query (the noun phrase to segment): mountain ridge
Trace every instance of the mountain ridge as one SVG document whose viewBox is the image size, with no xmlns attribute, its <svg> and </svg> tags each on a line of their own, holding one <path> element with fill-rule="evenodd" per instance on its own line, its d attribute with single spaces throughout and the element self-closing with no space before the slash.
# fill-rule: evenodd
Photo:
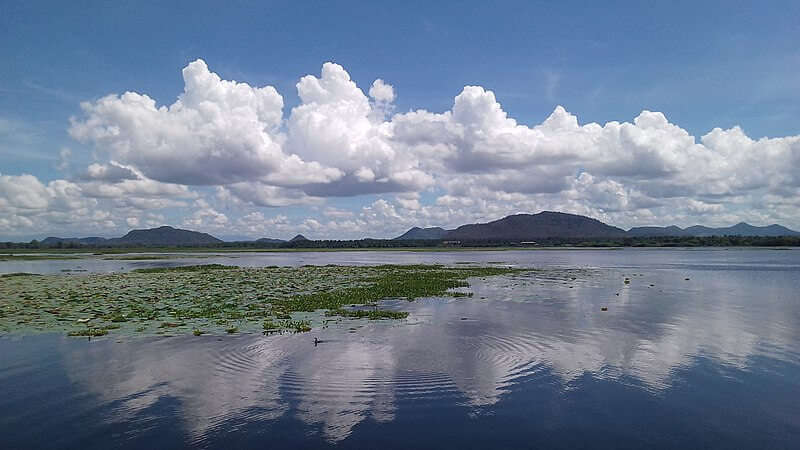
<svg viewBox="0 0 800 450">
<path fill-rule="evenodd" d="M 400 236 L 393 239 L 396 240 L 440 240 L 451 230 L 446 230 L 440 227 L 433 227 L 421 228 L 415 226 L 410 229 Z"/>
<path fill-rule="evenodd" d="M 537 239 L 550 238 L 592 238 L 625 237 L 625 230 L 608 225 L 595 219 L 579 215 L 549 211 L 543 211 L 536 214 L 520 214 L 510 215 L 491 222 L 463 225 L 444 234 L 444 239 L 453 240 L 493 241 L 508 240 L 532 241 Z"/>
<path fill-rule="evenodd" d="M 551 211 L 543 211 L 535 214 L 514 214 L 490 222 L 466 224 L 450 230 L 439 227 L 413 227 L 401 235 L 389 240 L 402 241 L 500 241 L 521 242 L 545 239 L 583 239 L 681 237 L 739 236 L 746 237 L 800 237 L 800 233 L 778 224 L 755 226 L 743 222 L 727 227 L 714 228 L 698 225 L 682 228 L 674 225 L 666 226 L 647 226 L 633 227 L 626 231 L 587 216 Z M 220 244 L 227 242 L 206 233 L 165 226 L 148 229 L 135 229 L 118 238 L 89 237 L 75 238 L 46 237 L 40 244 L 46 247 L 79 246 L 202 246 Z M 278 246 L 312 241 L 299 234 L 289 240 L 267 238 L 239 241 Z"/>
<path fill-rule="evenodd" d="M 132 229 L 122 237 L 114 238 L 91 237 L 81 238 L 69 238 L 49 237 L 42 240 L 41 244 L 46 246 L 73 245 L 82 245 L 89 246 L 104 245 L 113 246 L 117 245 L 166 246 L 191 246 L 215 244 L 225 242 L 209 234 L 201 232 L 176 228 L 166 225 L 148 229 Z"/>
<path fill-rule="evenodd" d="M 549 211 L 543 211 L 536 214 L 520 214 L 510 215 L 491 222 L 462 225 L 453 230 L 445 230 L 439 227 L 422 228 L 414 227 L 394 239 L 411 239 L 426 230 L 443 230 L 440 239 L 445 240 L 487 241 L 498 240 L 522 241 L 549 238 L 584 238 L 690 237 L 730 236 L 765 237 L 800 236 L 800 233 L 778 224 L 763 226 L 755 226 L 742 222 L 732 226 L 715 228 L 698 225 L 683 228 L 673 225 L 664 227 L 654 226 L 633 227 L 627 231 L 604 223 L 596 219 L 580 215 Z"/>
<path fill-rule="evenodd" d="M 795 231 L 781 225 L 775 224 L 764 226 L 754 226 L 744 222 L 741 222 L 735 225 L 727 227 L 709 227 L 700 225 L 696 225 L 685 228 L 681 228 L 674 225 L 665 227 L 649 226 L 632 228 L 627 232 L 633 237 L 653 237 L 668 236 L 691 237 L 728 236 L 764 236 L 768 237 L 789 236 L 800 236 L 800 232 Z"/>
<path fill-rule="evenodd" d="M 69 243 L 81 245 L 95 245 L 106 242 L 110 239 L 99 237 L 70 238 L 52 237 L 52 236 L 46 238 L 41 241 L 41 244 L 49 246 L 56 245 L 60 243 Z"/>
<path fill-rule="evenodd" d="M 180 246 L 199 245 L 204 245 L 222 243 L 223 241 L 209 234 L 191 230 L 179 229 L 167 225 L 149 229 L 135 229 L 130 231 L 122 237 L 108 240 L 112 243 L 117 243 L 125 245 L 137 244 L 140 245 L 176 245 Z"/>
<path fill-rule="evenodd" d="M 254 242 L 270 244 L 279 244 L 287 242 L 288 241 L 282 240 L 284 239 L 269 238 L 259 238 L 254 241 Z"/>
</svg>

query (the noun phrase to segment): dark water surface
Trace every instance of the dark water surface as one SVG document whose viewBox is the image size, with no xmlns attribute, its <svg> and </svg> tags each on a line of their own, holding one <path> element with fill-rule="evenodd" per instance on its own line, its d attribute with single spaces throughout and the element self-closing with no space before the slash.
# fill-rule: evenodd
<svg viewBox="0 0 800 450">
<path fill-rule="evenodd" d="M 240 254 L 202 260 L 240 265 L 355 264 L 430 262 L 501 262 L 538 268 L 559 267 L 589 268 L 574 280 L 570 277 L 541 275 L 473 280 L 474 297 L 387 302 L 386 306 L 411 312 L 408 321 L 349 321 L 305 334 L 214 336 L 158 338 L 110 337 L 88 340 L 52 335 L 0 337 L 0 447 L 5 448 L 438 448 L 798 448 L 800 444 L 800 252 L 753 249 L 667 250 L 537 251 L 433 253 L 381 252 Z M 111 261 L 117 266 L 185 263 L 180 261 Z M 54 262 L 90 265 L 84 260 Z M 44 273 L 47 262 L 35 261 Z M 315 347 L 314 336 L 325 341 Z"/>
</svg>

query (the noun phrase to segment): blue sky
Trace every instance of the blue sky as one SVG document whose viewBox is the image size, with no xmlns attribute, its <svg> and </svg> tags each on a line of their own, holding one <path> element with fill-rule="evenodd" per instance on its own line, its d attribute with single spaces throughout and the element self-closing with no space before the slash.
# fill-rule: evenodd
<svg viewBox="0 0 800 450">
<path fill-rule="evenodd" d="M 771 173 L 800 159 L 798 144 L 790 139 L 800 133 L 800 2 L 610 2 L 604 3 L 464 2 L 180 2 L 0 2 L 0 12 L 0 172 L 17 190 L 0 190 L 0 218 L 0 238 L 19 239 L 61 232 L 115 235 L 131 227 L 161 221 L 178 226 L 191 225 L 228 236 L 287 235 L 298 229 L 322 237 L 390 236 L 410 224 L 453 226 L 463 221 L 492 219 L 509 212 L 555 208 L 589 214 L 625 227 L 667 219 L 678 224 L 779 221 L 798 227 L 793 174 Z M 298 181 L 265 182 L 261 173 L 251 179 L 237 175 L 215 184 L 147 172 L 148 160 L 119 154 L 121 142 L 77 137 L 69 118 L 85 124 L 90 117 L 79 104 L 130 91 L 149 96 L 159 105 L 172 105 L 185 88 L 180 70 L 199 58 L 219 77 L 256 87 L 273 86 L 283 99 L 282 122 L 273 133 L 289 136 L 280 151 L 312 164 L 320 154 L 288 131 L 292 108 L 302 105 L 296 85 L 303 75 L 319 76 L 323 62 L 337 63 L 368 99 L 370 86 L 377 77 L 393 87 L 393 98 L 383 122 L 395 127 L 392 116 L 422 109 L 438 115 L 450 111 L 465 86 L 481 86 L 516 124 L 534 128 L 561 105 L 582 124 L 631 123 L 644 110 L 662 113 L 669 122 L 699 139 L 715 128 L 731 130 L 737 125 L 752 142 L 733 143 L 729 135 L 706 147 L 720 158 L 705 161 L 704 173 L 714 173 L 703 190 L 701 174 L 681 176 L 691 169 L 692 149 L 651 136 L 645 139 L 655 150 L 617 144 L 598 150 L 602 160 L 631 157 L 643 170 L 613 173 L 566 144 L 568 136 L 550 136 L 564 147 L 544 152 L 530 135 L 502 126 L 472 137 L 436 142 L 440 150 L 424 149 L 392 131 L 384 143 L 403 158 L 376 162 L 360 136 L 343 151 L 332 141 L 325 148 L 360 160 L 361 167 L 340 167 L 329 161 L 326 167 L 339 170 L 339 177 L 311 187 Z M 139 180 L 186 185 L 190 193 L 176 206 L 142 208 L 87 192 L 85 170 L 91 164 L 107 165 L 112 162 L 137 171 Z M 257 184 L 293 197 L 310 195 L 314 200 L 268 207 L 228 188 L 229 181 Z M 338 196 L 335 185 L 362 168 L 386 176 L 348 187 L 349 197 Z M 743 179 L 729 161 L 747 166 L 751 160 L 764 162 L 756 170 L 763 179 L 721 186 L 725 179 Z M 506 187 L 527 176 L 561 180 L 567 174 L 574 180 L 547 187 Z M 80 200 L 58 202 L 49 183 L 59 180 L 73 184 Z M 252 228 L 238 221 L 252 212 L 284 224 Z M 186 220 L 187 215 L 202 208 L 216 212 L 217 224 Z M 522 161 L 515 174 L 503 163 L 471 167 L 469 160 Z M 42 202 L 26 202 L 22 182 L 43 196 Z M 182 143 L 165 144 L 189 158 L 199 157 Z M 517 153 L 492 159 L 490 149 L 514 148 Z M 466 172 L 471 186 L 448 184 Z M 570 164 L 553 168 L 553 151 Z M 599 202 L 597 195 L 617 197 L 616 204 Z M 49 193 L 28 179 L 7 178 L 31 174 Z M 412 168 L 421 178 L 412 184 L 406 175 Z M 688 205 L 692 199 L 697 206 L 677 211 L 674 203 Z M 457 152 L 440 161 L 443 148 Z M 759 142 L 762 136 L 790 141 Z M 658 164 L 647 158 L 661 151 Z M 581 190 L 573 184 L 585 173 Z M 158 194 L 174 200 L 174 190 Z M 509 147 L 506 138 L 520 139 Z"/>
</svg>

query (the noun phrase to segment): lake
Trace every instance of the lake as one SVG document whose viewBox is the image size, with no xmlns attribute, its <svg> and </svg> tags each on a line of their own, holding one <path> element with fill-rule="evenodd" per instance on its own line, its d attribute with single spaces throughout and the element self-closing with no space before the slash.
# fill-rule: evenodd
<svg viewBox="0 0 800 450">
<path fill-rule="evenodd" d="M 502 277 L 470 280 L 473 297 L 385 301 L 386 307 L 411 313 L 405 321 L 352 320 L 300 334 L 209 336 L 72 338 L 57 334 L 0 336 L 0 448 L 570 448 L 797 448 L 800 433 L 800 250 L 718 249 L 652 249 L 414 252 L 398 251 L 193 254 L 174 260 L 107 260 L 95 255 L 71 260 L 0 261 L 0 272 L 63 273 L 67 276 L 159 266 L 214 263 L 247 266 L 324 264 L 501 263 L 517 267 L 583 269 L 576 278 L 547 277 L 547 269 L 525 279 Z"/>
</svg>

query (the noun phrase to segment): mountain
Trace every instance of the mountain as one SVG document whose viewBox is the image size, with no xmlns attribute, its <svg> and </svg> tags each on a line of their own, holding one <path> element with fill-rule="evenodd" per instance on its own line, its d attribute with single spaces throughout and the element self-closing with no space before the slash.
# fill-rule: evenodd
<svg viewBox="0 0 800 450">
<path fill-rule="evenodd" d="M 107 241 L 107 238 L 98 237 L 72 238 L 47 237 L 41 241 L 41 244 L 45 246 L 57 246 L 60 244 L 93 245 L 101 244 Z"/>
<path fill-rule="evenodd" d="M 728 227 L 715 228 L 696 225 L 683 229 L 677 226 L 661 227 L 641 227 L 631 228 L 628 232 L 629 236 L 635 237 L 674 236 L 694 236 L 698 237 L 719 236 L 765 236 L 769 237 L 782 236 L 800 236 L 800 232 L 798 232 L 776 224 L 760 227 L 741 222 L 741 223 Z"/>
<path fill-rule="evenodd" d="M 222 243 L 223 241 L 205 233 L 174 228 L 169 226 L 163 226 L 159 228 L 132 230 L 123 237 L 108 239 L 100 237 L 70 238 L 49 237 L 41 241 L 41 245 L 48 247 L 55 247 L 66 244 L 93 246 L 137 245 L 146 246 L 198 246 Z"/>
<path fill-rule="evenodd" d="M 426 240 L 495 241 L 523 241 L 550 238 L 576 238 L 641 237 L 661 237 L 665 236 L 686 237 L 696 236 L 701 237 L 730 235 L 749 236 L 800 236 L 800 233 L 777 224 L 761 227 L 740 223 L 730 227 L 714 228 L 697 225 L 683 229 L 675 225 L 664 227 L 653 226 L 635 227 L 627 231 L 603 223 L 597 220 L 583 216 L 557 212 L 546 211 L 536 214 L 521 214 L 513 215 L 488 223 L 462 225 L 454 230 L 445 230 L 439 227 L 424 228 L 414 227 L 394 240 Z"/>
<path fill-rule="evenodd" d="M 630 229 L 627 233 L 630 237 L 644 237 L 677 236 L 686 236 L 687 234 L 685 230 L 679 227 L 672 225 L 674 226 L 662 227 L 653 226 L 635 227 Z"/>
<path fill-rule="evenodd" d="M 515 242 L 543 240 L 548 238 L 561 239 L 597 240 L 609 238 L 665 237 L 669 236 L 682 237 L 735 236 L 756 237 L 800 237 L 800 233 L 777 224 L 758 227 L 743 222 L 729 227 L 714 228 L 697 225 L 686 228 L 675 226 L 662 227 L 654 226 L 634 227 L 627 231 L 611 226 L 592 218 L 579 215 L 547 211 L 536 214 L 517 214 L 487 223 L 467 224 L 452 230 L 435 227 L 424 228 L 414 227 L 392 240 L 399 241 L 452 241 Z M 99 237 L 71 238 L 47 237 L 38 244 L 44 247 L 55 247 L 98 246 L 103 247 L 126 246 L 211 246 L 224 243 L 219 239 L 206 233 L 163 226 L 157 228 L 132 230 L 123 237 L 110 239 Z M 272 247 L 295 246 L 289 244 L 310 240 L 299 234 L 288 241 L 270 238 L 263 238 L 253 241 L 238 241 L 233 243 L 241 247 L 250 244 L 262 244 Z M 400 246 L 417 245 L 412 242 L 396 243 Z"/>
<path fill-rule="evenodd" d="M 396 240 L 439 240 L 443 238 L 448 231 L 440 227 L 431 227 L 427 228 L 413 227 L 400 236 L 393 239 Z"/>
<path fill-rule="evenodd" d="M 79 241 L 84 244 L 87 245 L 97 245 L 102 244 L 108 240 L 108 239 L 101 237 L 88 237 L 84 238 L 80 238 Z"/>
<path fill-rule="evenodd" d="M 284 243 L 287 241 L 281 239 L 267 238 L 261 238 L 254 241 L 258 243 L 273 244 L 279 244 Z"/>
<path fill-rule="evenodd" d="M 583 216 L 557 212 L 545 211 L 537 214 L 521 214 L 513 215 L 488 223 L 463 225 L 445 234 L 444 239 L 450 240 L 485 241 L 522 241 L 549 238 L 591 238 L 622 237 L 626 235 L 625 230 L 607 225 L 595 219 Z"/>
<path fill-rule="evenodd" d="M 125 245 L 164 246 L 186 246 L 205 245 L 222 243 L 223 241 L 206 233 L 199 232 L 174 228 L 169 226 L 162 226 L 157 228 L 132 230 L 121 238 L 107 240 L 108 244 Z"/>
<path fill-rule="evenodd" d="M 742 222 L 730 227 L 716 228 L 698 227 L 700 226 L 686 228 L 686 231 L 693 235 L 699 236 L 720 235 L 758 236 L 800 236 L 799 232 L 787 228 L 776 224 L 760 227 Z"/>
</svg>

